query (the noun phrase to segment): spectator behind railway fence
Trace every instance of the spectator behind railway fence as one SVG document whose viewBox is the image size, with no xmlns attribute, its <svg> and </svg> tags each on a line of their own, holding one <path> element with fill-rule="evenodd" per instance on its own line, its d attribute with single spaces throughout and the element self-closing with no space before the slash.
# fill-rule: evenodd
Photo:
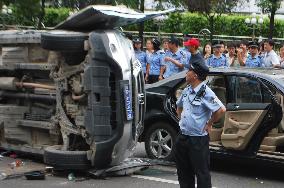
<svg viewBox="0 0 284 188">
<path fill-rule="evenodd" d="M 245 65 L 247 67 L 252 67 L 250 68 L 257 67 L 263 67 L 261 57 L 259 55 L 259 51 L 258 53 L 259 48 L 259 44 L 257 42 L 251 41 L 253 42 L 249 42 L 249 54 L 246 60 Z"/>
<path fill-rule="evenodd" d="M 170 50 L 165 53 L 165 57 L 162 65 L 160 74 L 159 79 L 160 80 L 164 79 L 162 78 L 167 78 L 175 74 L 184 70 L 184 66 L 187 62 L 187 59 L 186 54 L 183 50 L 179 49 L 179 41 L 177 38 L 173 37 L 171 37 L 168 42 L 169 49 Z"/>
<path fill-rule="evenodd" d="M 162 45 L 163 49 L 162 49 L 165 53 L 169 51 L 169 47 L 168 42 L 169 44 L 169 40 L 170 39 L 166 38 L 162 40 Z"/>
<path fill-rule="evenodd" d="M 248 43 L 248 41 L 244 40 L 242 40 L 237 47 L 237 55 L 238 61 L 240 65 L 241 66 L 245 66 L 245 63 L 247 58 L 249 54 L 247 49 Z"/>
<path fill-rule="evenodd" d="M 215 41 L 213 44 L 213 54 L 208 58 L 206 62 L 209 67 L 229 67 L 229 62 L 228 64 L 227 59 L 224 54 L 221 53 L 222 45 L 220 41 Z"/>
<path fill-rule="evenodd" d="M 280 67 L 280 63 L 279 58 L 273 49 L 275 44 L 273 40 L 272 39 L 268 39 L 264 41 L 264 48 L 265 52 L 264 56 L 262 60 L 262 64 L 263 63 L 265 67 L 276 67 L 274 68 Z"/>
<path fill-rule="evenodd" d="M 230 67 L 238 67 L 240 66 L 237 58 L 236 49 L 236 44 L 233 42 L 229 42 L 227 45 L 227 49 L 228 53 L 226 54 L 227 62 L 228 62 Z"/>
<path fill-rule="evenodd" d="M 200 43 L 198 39 L 195 38 L 191 38 L 189 39 L 183 43 L 184 45 L 188 50 L 191 54 L 191 56 L 188 62 L 185 66 L 185 68 L 191 67 L 190 66 L 193 62 L 197 62 L 204 61 L 203 55 L 200 53 L 198 49 L 199 49 Z"/>
<path fill-rule="evenodd" d="M 151 43 L 149 46 L 149 50 L 150 52 L 153 51 L 152 54 L 148 55 L 147 54 L 147 59 L 146 72 L 145 79 L 146 83 L 151 84 L 157 82 L 159 79 L 162 63 L 163 62 L 165 53 L 159 49 L 161 44 L 159 40 L 155 38 L 150 39 L 146 41 L 148 42 L 146 43 Z M 150 47 L 151 45 L 152 47 L 151 49 Z"/>
<path fill-rule="evenodd" d="M 202 53 L 203 53 L 203 56 L 206 61 L 212 53 L 212 48 L 210 43 L 208 43 L 204 45 Z"/>
</svg>

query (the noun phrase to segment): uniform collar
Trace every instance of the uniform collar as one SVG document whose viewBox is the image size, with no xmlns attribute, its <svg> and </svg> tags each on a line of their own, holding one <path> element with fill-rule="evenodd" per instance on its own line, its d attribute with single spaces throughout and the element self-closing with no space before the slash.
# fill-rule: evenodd
<svg viewBox="0 0 284 188">
<path fill-rule="evenodd" d="M 169 51 L 171 54 L 172 55 L 177 55 L 180 50 L 179 48 L 175 53 L 169 50 Z"/>
<path fill-rule="evenodd" d="M 213 54 L 213 58 L 216 59 L 221 59 L 222 57 L 222 53 L 220 57 L 215 56 L 215 54 Z"/>
<path fill-rule="evenodd" d="M 202 86 L 203 84 L 204 86 L 204 81 L 202 82 L 196 87 L 193 89 L 190 85 L 189 91 L 191 92 L 189 93 L 195 94 L 199 91 Z"/>
</svg>

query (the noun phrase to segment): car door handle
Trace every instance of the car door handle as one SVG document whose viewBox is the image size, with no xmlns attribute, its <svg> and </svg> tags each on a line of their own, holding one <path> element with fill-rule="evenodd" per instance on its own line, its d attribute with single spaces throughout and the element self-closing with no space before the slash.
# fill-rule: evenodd
<svg viewBox="0 0 284 188">
<path fill-rule="evenodd" d="M 239 109 L 240 106 L 236 104 L 234 105 L 234 109 Z"/>
</svg>

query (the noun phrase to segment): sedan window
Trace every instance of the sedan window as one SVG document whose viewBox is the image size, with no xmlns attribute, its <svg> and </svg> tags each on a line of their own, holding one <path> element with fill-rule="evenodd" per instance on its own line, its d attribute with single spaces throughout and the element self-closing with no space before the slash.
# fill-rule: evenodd
<svg viewBox="0 0 284 188">
<path fill-rule="evenodd" d="M 234 103 L 262 103 L 262 97 L 261 86 L 259 82 L 255 79 L 246 77 L 230 76 L 228 77 L 229 81 L 230 90 L 231 98 L 231 102 Z"/>
</svg>

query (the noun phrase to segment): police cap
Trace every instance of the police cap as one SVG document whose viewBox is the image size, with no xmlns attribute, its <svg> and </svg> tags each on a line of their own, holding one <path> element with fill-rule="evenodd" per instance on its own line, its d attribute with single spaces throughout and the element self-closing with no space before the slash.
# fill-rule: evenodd
<svg viewBox="0 0 284 188">
<path fill-rule="evenodd" d="M 171 36 L 168 41 L 169 43 L 174 44 L 177 46 L 179 45 L 179 40 L 175 37 Z"/>
<path fill-rule="evenodd" d="M 205 80 L 209 72 L 209 68 L 208 67 L 205 63 L 204 61 L 200 61 L 198 62 L 194 62 L 189 66 L 189 70 L 190 70 L 194 71 L 197 75 L 200 81 L 201 79 L 202 81 Z"/>
<path fill-rule="evenodd" d="M 223 42 L 219 41 L 214 41 L 212 45 L 213 48 L 218 48 L 222 47 Z"/>
<path fill-rule="evenodd" d="M 253 41 L 249 42 L 249 47 L 256 48 L 260 47 L 259 46 L 259 45 L 256 41 Z"/>
<path fill-rule="evenodd" d="M 141 38 L 135 38 L 134 40 L 133 38 L 133 43 L 140 43 L 143 42 L 139 39 Z"/>
</svg>

